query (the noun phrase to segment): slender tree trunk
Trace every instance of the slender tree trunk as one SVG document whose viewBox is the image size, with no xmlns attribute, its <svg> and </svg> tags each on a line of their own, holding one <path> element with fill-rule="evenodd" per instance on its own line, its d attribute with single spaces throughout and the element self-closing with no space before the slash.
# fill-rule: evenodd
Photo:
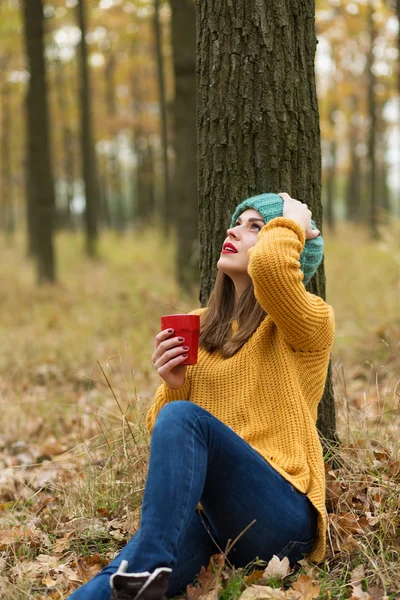
<svg viewBox="0 0 400 600">
<path fill-rule="evenodd" d="M 170 179 L 169 170 L 168 147 L 167 117 L 166 96 L 164 69 L 164 61 L 162 47 L 162 34 L 160 20 L 160 0 L 154 0 L 154 25 L 157 73 L 157 80 L 159 92 L 160 115 L 163 176 L 162 211 L 161 217 L 163 224 L 163 230 L 168 234 L 170 226 L 172 208 L 170 205 Z"/>
<path fill-rule="evenodd" d="M 386 135 L 386 123 L 383 117 L 384 102 L 376 102 L 376 138 L 375 159 L 377 167 L 377 187 L 376 191 L 378 208 L 380 215 L 381 222 L 387 224 L 390 213 L 390 193 L 387 181 L 387 169 L 386 152 L 387 148 Z"/>
<path fill-rule="evenodd" d="M 370 121 L 368 131 L 368 154 L 369 176 L 369 192 L 370 196 L 369 219 L 370 232 L 373 239 L 379 239 L 378 224 L 377 220 L 378 216 L 377 188 L 376 181 L 376 158 L 375 154 L 376 148 L 376 129 L 377 125 L 376 110 L 376 102 L 375 89 L 376 79 L 373 71 L 374 59 L 373 51 L 376 35 L 374 20 L 374 8 L 370 1 L 368 7 L 368 29 L 370 37 L 370 45 L 367 57 L 366 69 L 368 82 L 368 89 L 367 93 L 368 103 L 368 112 Z"/>
<path fill-rule="evenodd" d="M 49 137 L 48 108 L 46 77 L 46 68 L 44 56 L 43 21 L 44 23 L 42 0 L 22 0 L 22 6 L 26 52 L 30 76 L 27 93 L 27 113 L 28 135 L 27 141 L 28 153 L 28 174 L 29 196 L 32 212 L 34 239 L 34 249 L 38 267 L 38 282 L 53 282 L 55 278 L 55 265 L 53 243 L 53 236 L 55 212 L 55 202 L 54 187 L 51 166 L 51 157 Z"/>
<path fill-rule="evenodd" d="M 310 0 L 285 3 L 275 0 L 264 2 L 239 0 L 235 3 L 210 0 L 197 2 L 198 60 L 198 91 L 197 104 L 200 220 L 201 304 L 205 305 L 215 279 L 216 265 L 232 211 L 239 201 L 254 194 L 270 191 L 286 191 L 307 203 L 320 230 L 322 223 L 319 116 L 315 84 L 314 63 L 316 44 L 314 17 L 314 2 Z M 323 436 L 335 440 L 335 417 L 331 378 L 328 377 L 320 407 L 318 425 Z M 323 263 L 307 288 L 312 292 L 325 298 L 325 276 Z"/>
<path fill-rule="evenodd" d="M 136 201 L 134 216 L 134 222 L 135 226 L 143 224 L 149 225 L 154 214 L 155 204 L 154 165 L 154 158 L 153 151 L 148 142 L 146 148 L 142 147 L 144 141 L 143 138 L 139 138 L 140 141 L 136 143 L 136 152 L 138 160 L 137 165 L 137 178 Z"/>
<path fill-rule="evenodd" d="M 353 117 L 358 114 L 359 104 L 357 97 L 354 94 L 350 99 L 350 111 L 349 134 L 349 146 L 350 162 L 346 188 L 346 215 L 348 220 L 352 222 L 358 222 L 360 218 L 361 192 L 361 170 L 360 159 L 357 153 L 357 146 L 359 139 L 359 130 Z"/>
<path fill-rule="evenodd" d="M 326 216 L 327 224 L 330 230 L 334 232 L 335 226 L 334 205 L 336 194 L 336 174 L 337 152 L 337 146 L 334 115 L 337 108 L 335 104 L 331 107 L 329 115 L 330 134 L 329 149 L 329 162 L 327 170 L 326 185 Z"/>
<path fill-rule="evenodd" d="M 397 83 L 398 87 L 399 97 L 400 99 L 400 0 L 396 0 L 396 10 L 397 18 L 399 25 L 397 41 L 398 47 L 398 72 Z"/>
<path fill-rule="evenodd" d="M 11 158 L 10 131 L 11 127 L 10 92 L 10 84 L 4 79 L 1 91 L 2 116 L 1 137 L 1 190 L 0 194 L 1 198 L 1 225 L 3 228 L 6 236 L 10 238 L 15 233 L 15 219 L 12 189 L 11 174 Z"/>
<path fill-rule="evenodd" d="M 80 82 L 81 86 L 80 97 L 81 137 L 81 143 L 83 166 L 83 177 L 85 185 L 85 193 L 86 203 L 85 214 L 86 236 L 86 246 L 87 254 L 93 258 L 96 254 L 96 247 L 98 234 L 97 219 L 97 213 L 99 206 L 99 190 L 97 177 L 96 160 L 92 124 L 92 107 L 90 87 L 90 72 L 88 64 L 88 55 L 86 39 L 86 25 L 85 4 L 85 0 L 78 0 L 77 6 L 79 27 L 81 31 L 80 52 Z"/>
<path fill-rule="evenodd" d="M 108 159 L 108 155 L 103 155 L 101 158 L 99 180 L 99 194 L 100 208 L 99 213 L 100 219 L 103 225 L 110 229 L 112 226 L 112 218 L 110 204 L 109 193 L 110 185 L 109 187 Z"/>
<path fill-rule="evenodd" d="M 60 119 L 60 125 L 62 129 L 62 139 L 64 151 L 64 166 L 65 190 L 65 214 L 63 220 L 68 227 L 72 229 L 72 213 L 71 209 L 74 193 L 74 165 L 73 138 L 69 116 L 67 96 L 67 88 L 66 88 L 62 62 L 57 60 L 56 69 L 56 83 L 57 97 Z"/>
<path fill-rule="evenodd" d="M 136 174 L 136 180 L 133 186 L 134 194 L 132 205 L 133 222 L 134 228 L 150 222 L 156 214 L 155 189 L 154 158 L 153 151 L 148 142 L 145 138 L 145 134 L 141 122 L 143 115 L 143 97 L 140 72 L 136 71 L 132 78 L 132 95 L 133 103 L 132 110 L 136 123 L 133 132 L 133 150 L 137 157 Z"/>
<path fill-rule="evenodd" d="M 183 288 L 189 291 L 193 283 L 197 283 L 199 278 L 198 259 L 198 210 L 197 187 L 197 172 L 196 91 L 196 12 L 193 0 L 170 0 L 172 11 L 172 40 L 175 86 L 174 114 L 175 130 L 176 165 L 173 183 L 173 195 L 177 209 L 175 213 L 178 233 L 177 240 L 178 245 L 176 263 L 177 280 Z"/>
<path fill-rule="evenodd" d="M 117 230 L 124 231 L 126 224 L 125 207 L 119 160 L 119 151 L 118 132 L 114 131 L 117 114 L 117 110 L 115 92 L 116 87 L 115 80 L 115 57 L 110 49 L 105 71 L 106 79 L 106 97 L 107 115 L 112 128 L 112 147 L 109 160 L 110 174 L 109 178 L 110 182 L 110 190 L 113 202 L 115 214 L 115 225 Z"/>
</svg>

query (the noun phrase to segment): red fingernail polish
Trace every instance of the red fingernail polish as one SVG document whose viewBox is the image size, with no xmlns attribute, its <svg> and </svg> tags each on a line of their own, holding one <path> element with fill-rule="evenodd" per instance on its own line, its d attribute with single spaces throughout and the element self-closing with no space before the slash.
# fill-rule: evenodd
<svg viewBox="0 0 400 600">
<path fill-rule="evenodd" d="M 174 330 L 172 329 L 168 329 L 167 332 L 169 333 L 173 333 Z"/>
</svg>

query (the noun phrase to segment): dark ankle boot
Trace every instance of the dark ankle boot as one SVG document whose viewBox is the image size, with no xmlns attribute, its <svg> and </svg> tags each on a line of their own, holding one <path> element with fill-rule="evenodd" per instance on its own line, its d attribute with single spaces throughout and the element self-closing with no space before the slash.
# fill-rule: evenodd
<svg viewBox="0 0 400 600">
<path fill-rule="evenodd" d="M 172 569 L 165 567 L 158 568 L 152 573 L 147 572 L 139 573 L 127 573 L 126 570 L 128 565 L 127 561 L 122 561 L 118 570 L 110 579 L 110 583 L 112 590 L 111 600 L 163 600 L 168 587 L 168 579 Z"/>
</svg>

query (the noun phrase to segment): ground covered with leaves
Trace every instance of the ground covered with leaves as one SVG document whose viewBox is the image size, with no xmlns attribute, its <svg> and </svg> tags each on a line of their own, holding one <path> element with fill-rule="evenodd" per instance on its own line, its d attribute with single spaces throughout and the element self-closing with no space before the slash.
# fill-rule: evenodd
<svg viewBox="0 0 400 600">
<path fill-rule="evenodd" d="M 1 418 L 0 439 L 0 597 L 6 600 L 64 598 L 108 562 L 137 529 L 148 458 L 148 441 L 143 419 L 159 381 L 151 362 L 154 337 L 159 330 L 159 317 L 170 312 L 184 312 L 198 306 L 196 294 L 184 297 L 173 280 L 173 242 L 166 243 L 155 230 L 141 235 L 104 236 L 99 260 L 92 262 L 83 258 L 83 239 L 62 233 L 58 238 L 60 284 L 36 289 L 32 264 L 25 259 L 22 239 L 10 246 L 0 241 L 2 259 L 0 385 Z M 393 600 L 400 597 L 399 557 L 400 545 L 400 462 L 399 449 L 400 349 L 400 267 L 399 224 L 383 229 L 381 241 L 371 243 L 363 232 L 344 227 L 334 236 L 326 236 L 327 295 L 336 312 L 337 334 L 332 359 L 341 447 L 328 453 L 334 462 L 326 463 L 329 524 L 327 558 L 320 566 L 304 561 L 290 572 L 286 561 L 274 559 L 267 566 L 259 561 L 245 569 L 234 569 L 224 554 L 215 556 L 187 592 L 188 600 L 246 600 L 275 598 L 296 600 L 327 599 Z"/>
</svg>

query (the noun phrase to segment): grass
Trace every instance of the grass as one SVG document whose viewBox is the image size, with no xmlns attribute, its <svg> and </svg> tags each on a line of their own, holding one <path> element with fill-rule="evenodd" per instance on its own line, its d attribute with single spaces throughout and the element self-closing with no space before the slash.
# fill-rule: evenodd
<svg viewBox="0 0 400 600">
<path fill-rule="evenodd" d="M 34 266 L 25 258 L 23 240 L 18 238 L 11 247 L 1 240 L 2 318 L 0 324 L 0 399 L 3 425 L 0 435 L 0 598 L 63 598 L 80 582 L 92 576 L 137 529 L 148 456 L 148 442 L 143 419 L 159 380 L 150 360 L 161 314 L 190 310 L 198 305 L 196 292 L 183 298 L 174 280 L 174 243 L 164 241 L 157 230 L 117 238 L 112 233 L 102 236 L 99 259 L 94 262 L 84 258 L 82 236 L 61 233 L 57 238 L 59 284 L 36 288 Z M 286 588 L 301 574 L 307 574 L 320 585 L 320 598 L 350 598 L 350 575 L 358 565 L 364 565 L 363 586 L 377 597 L 398 598 L 400 591 L 398 568 L 400 545 L 400 459 L 399 454 L 400 340 L 400 225 L 397 221 L 382 231 L 382 241 L 372 243 L 363 231 L 343 224 L 334 236 L 326 234 L 327 300 L 335 307 L 337 331 L 332 357 L 339 434 L 342 441 L 338 459 L 342 467 L 328 475 L 328 508 L 331 514 L 327 560 L 319 566 L 305 564 L 285 581 Z M 224 575 L 221 600 L 236 600 L 244 589 L 245 570 Z"/>
</svg>

